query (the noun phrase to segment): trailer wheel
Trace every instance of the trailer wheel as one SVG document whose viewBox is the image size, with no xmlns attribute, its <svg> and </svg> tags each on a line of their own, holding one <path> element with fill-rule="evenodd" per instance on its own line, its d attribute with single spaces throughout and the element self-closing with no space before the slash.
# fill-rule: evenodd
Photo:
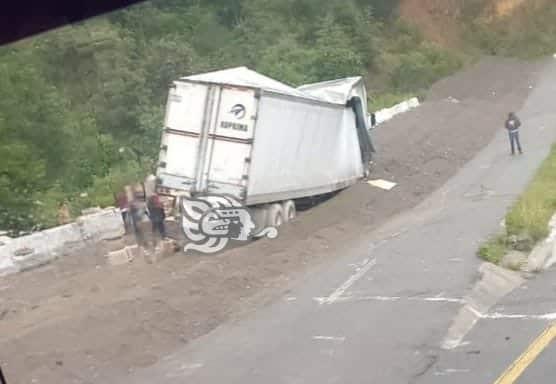
<svg viewBox="0 0 556 384">
<path fill-rule="evenodd" d="M 292 220 L 296 217 L 296 209 L 295 202 L 292 200 L 287 200 L 282 203 L 282 209 L 284 214 L 284 218 L 285 222 L 288 222 Z"/>
<path fill-rule="evenodd" d="M 271 204 L 267 209 L 267 222 L 268 226 L 275 227 L 280 227 L 284 222 L 284 216 L 282 206 L 279 204 Z"/>
</svg>

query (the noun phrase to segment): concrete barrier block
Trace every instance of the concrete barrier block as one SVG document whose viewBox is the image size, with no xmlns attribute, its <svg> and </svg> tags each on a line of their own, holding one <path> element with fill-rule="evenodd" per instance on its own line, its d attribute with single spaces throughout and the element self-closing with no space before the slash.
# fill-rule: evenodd
<svg viewBox="0 0 556 384">
<path fill-rule="evenodd" d="M 531 272 L 539 272 L 543 270 L 546 262 L 551 258 L 553 245 L 551 243 L 543 242 L 535 247 L 529 256 L 527 264 L 526 271 Z"/>
<path fill-rule="evenodd" d="M 36 267 L 47 263 L 53 259 L 59 256 L 59 252 L 63 244 L 55 243 L 43 232 L 36 233 L 18 238 L 10 244 L 12 261 L 17 266 L 19 270 L 24 270 Z"/>
<path fill-rule="evenodd" d="M 3 276 L 18 272 L 19 268 L 14 264 L 9 253 L 4 251 L 3 248 L 5 247 L 0 247 L 0 277 Z"/>
<path fill-rule="evenodd" d="M 92 240 L 94 241 L 107 240 L 123 236 L 125 232 L 124 224 L 119 209 L 113 208 L 109 208 L 90 215 L 82 216 L 77 219 L 77 222 L 81 229 L 81 235 L 84 240 Z"/>
<path fill-rule="evenodd" d="M 61 247 L 66 243 L 82 241 L 81 231 L 79 226 L 75 223 L 72 223 L 48 229 L 41 232 L 49 239 L 53 246 L 57 247 Z"/>
<path fill-rule="evenodd" d="M 7 244 L 12 241 L 12 238 L 4 235 L 0 235 L 0 246 L 6 245 Z"/>
<path fill-rule="evenodd" d="M 121 215 L 118 209 L 110 208 L 80 217 L 77 222 L 52 228 L 25 236 L 12 239 L 0 247 L 0 276 L 6 275 L 45 264 L 63 254 L 65 246 L 69 243 L 82 242 L 86 240 L 101 241 L 121 237 L 126 233 Z"/>
<path fill-rule="evenodd" d="M 411 98 L 411 99 L 404 101 L 393 106 L 389 108 L 385 108 L 381 110 L 375 112 L 375 116 L 376 124 L 380 124 L 391 119 L 395 116 L 399 114 L 404 113 L 418 106 L 419 106 L 419 102 L 418 98 Z"/>
<path fill-rule="evenodd" d="M 408 104 L 410 108 L 415 108 L 419 106 L 420 104 L 418 98 L 415 97 L 408 100 Z"/>
</svg>

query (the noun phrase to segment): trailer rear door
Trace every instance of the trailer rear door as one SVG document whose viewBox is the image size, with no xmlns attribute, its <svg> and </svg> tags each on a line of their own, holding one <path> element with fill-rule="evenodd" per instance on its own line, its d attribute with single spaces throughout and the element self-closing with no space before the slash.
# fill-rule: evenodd
<svg viewBox="0 0 556 384">
<path fill-rule="evenodd" d="M 206 85 L 200 84 L 176 82 L 169 92 L 165 120 L 165 128 L 162 136 L 159 168 L 157 173 L 162 180 L 162 187 L 189 191 L 194 184 L 196 171 L 196 166 L 199 149 L 199 137 L 203 127 L 204 117 L 206 112 L 209 89 Z"/>
<path fill-rule="evenodd" d="M 242 200 L 245 198 L 253 139 L 258 104 L 255 90 L 250 88 L 242 88 L 226 86 L 221 86 L 218 98 L 215 121 L 208 136 L 208 141 L 202 175 L 198 177 L 198 191 L 231 194 Z"/>
<path fill-rule="evenodd" d="M 166 128 L 162 137 L 161 162 L 158 174 L 162 181 L 162 187 L 184 190 L 194 193 L 214 193 L 231 194 L 240 199 L 244 198 L 251 152 L 252 142 L 258 102 L 255 89 L 191 82 L 177 82 L 170 91 L 166 114 Z"/>
</svg>

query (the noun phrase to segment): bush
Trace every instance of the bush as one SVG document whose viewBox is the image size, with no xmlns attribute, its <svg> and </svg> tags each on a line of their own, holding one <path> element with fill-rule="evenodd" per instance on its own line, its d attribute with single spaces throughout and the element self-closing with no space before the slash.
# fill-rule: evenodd
<svg viewBox="0 0 556 384">
<path fill-rule="evenodd" d="M 425 43 L 419 48 L 402 56 L 398 65 L 393 71 L 390 76 L 390 81 L 394 89 L 404 92 L 410 92 L 428 88 L 436 81 L 453 73 L 461 68 L 463 64 L 463 60 L 458 56 L 446 50 L 440 48 L 432 44 Z"/>
</svg>

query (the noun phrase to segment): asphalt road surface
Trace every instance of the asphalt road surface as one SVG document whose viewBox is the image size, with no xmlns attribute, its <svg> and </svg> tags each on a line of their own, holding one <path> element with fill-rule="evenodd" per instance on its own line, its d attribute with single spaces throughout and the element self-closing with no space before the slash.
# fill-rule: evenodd
<svg viewBox="0 0 556 384">
<path fill-rule="evenodd" d="M 305 280 L 299 281 L 287 296 L 255 312 L 246 319 L 220 326 L 215 331 L 197 339 L 184 348 L 129 376 L 113 381 L 119 383 L 325 384 L 325 383 L 494 383 L 513 362 L 533 343 L 533 350 L 541 352 L 526 366 L 518 383 L 555 383 L 556 342 L 546 342 L 548 336 L 536 343 L 534 341 L 550 323 L 539 315 L 556 312 L 553 271 L 528 281 L 491 310 L 501 315 L 497 318 L 481 320 L 455 349 L 445 350 L 441 346 L 452 320 L 464 303 L 462 299 L 477 279 L 480 262 L 474 255 L 480 242 L 498 229 L 506 209 L 526 185 L 547 154 L 556 137 L 556 110 L 553 103 L 556 94 L 556 64 L 547 65 L 540 81 L 518 113 L 523 123 L 522 142 L 525 153 L 523 156 L 509 157 L 506 133 L 501 130 L 487 147 L 446 184 L 414 209 L 393 219 L 378 230 L 368 233 L 361 242 L 345 244 L 344 250 L 334 262 L 313 269 Z M 543 339 L 548 346 L 539 351 Z M 518 319 L 510 315 L 529 315 Z M 511 383 L 502 377 L 500 384 Z"/>
</svg>

